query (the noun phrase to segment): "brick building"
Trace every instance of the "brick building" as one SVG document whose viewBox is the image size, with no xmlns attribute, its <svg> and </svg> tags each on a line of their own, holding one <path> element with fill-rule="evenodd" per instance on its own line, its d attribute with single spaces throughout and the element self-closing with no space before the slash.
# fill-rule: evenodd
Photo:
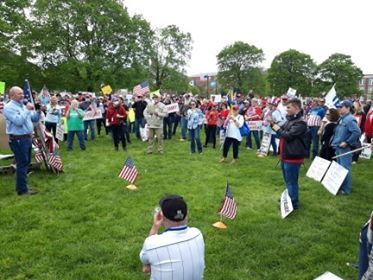
<svg viewBox="0 0 373 280">
<path fill-rule="evenodd" d="M 200 89 L 203 96 L 206 95 L 214 94 L 217 92 L 218 88 L 218 84 L 216 79 L 217 77 L 217 73 L 215 72 L 212 72 L 208 73 L 202 73 L 194 75 L 189 76 L 188 78 L 191 84 L 199 88 Z"/>
<path fill-rule="evenodd" d="M 359 89 L 363 91 L 363 95 L 365 100 L 372 100 L 373 96 L 373 74 L 367 74 L 365 75 L 364 75 L 362 80 L 359 81 Z"/>
</svg>

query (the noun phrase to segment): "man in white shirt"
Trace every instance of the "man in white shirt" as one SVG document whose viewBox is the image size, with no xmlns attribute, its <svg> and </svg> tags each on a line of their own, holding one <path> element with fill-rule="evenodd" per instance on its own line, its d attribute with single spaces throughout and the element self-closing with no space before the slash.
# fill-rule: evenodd
<svg viewBox="0 0 373 280">
<path fill-rule="evenodd" d="M 146 273 L 151 273 L 150 279 L 158 280 L 197 279 L 203 279 L 203 274 L 205 266 L 204 255 L 204 240 L 202 234 L 199 229 L 187 227 L 187 206 L 183 198 L 177 195 L 164 196 L 160 201 L 160 210 L 156 211 L 153 218 L 153 225 L 140 253 L 140 259 L 144 266 L 142 270 Z M 162 226 L 166 229 L 162 234 L 158 234 L 159 228 Z"/>
</svg>

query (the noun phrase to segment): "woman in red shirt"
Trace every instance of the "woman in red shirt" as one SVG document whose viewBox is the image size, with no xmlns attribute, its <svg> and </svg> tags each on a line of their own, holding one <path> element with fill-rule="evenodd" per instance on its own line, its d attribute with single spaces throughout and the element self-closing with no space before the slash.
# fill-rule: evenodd
<svg viewBox="0 0 373 280">
<path fill-rule="evenodd" d="M 122 147 L 125 152 L 126 148 L 125 129 L 125 125 L 127 118 L 127 113 L 125 109 L 119 100 L 115 100 L 109 105 L 108 110 L 106 116 L 107 119 L 112 132 L 115 149 L 115 151 L 118 151 L 118 145 L 120 141 L 122 143 Z"/>
<path fill-rule="evenodd" d="M 219 114 L 216 109 L 216 104 L 212 103 L 210 106 L 209 110 L 206 112 L 205 117 L 207 121 L 206 132 L 206 139 L 204 147 L 207 147 L 209 141 L 211 137 L 213 141 L 213 147 L 215 150 L 216 146 L 216 131 L 218 118 Z"/>
</svg>

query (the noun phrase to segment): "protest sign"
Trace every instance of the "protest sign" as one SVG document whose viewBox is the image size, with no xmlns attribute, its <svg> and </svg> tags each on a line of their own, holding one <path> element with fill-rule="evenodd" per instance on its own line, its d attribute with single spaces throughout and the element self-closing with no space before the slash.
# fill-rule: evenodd
<svg viewBox="0 0 373 280">
<path fill-rule="evenodd" d="M 226 135 L 226 131 L 223 129 L 222 128 L 219 132 L 220 145 L 224 145 L 223 144 L 225 140 Z"/>
<path fill-rule="evenodd" d="M 85 112 L 84 116 L 83 121 L 95 119 L 98 119 L 102 118 L 102 113 L 100 109 L 99 109 L 95 103 L 92 103 L 89 107 Z"/>
<path fill-rule="evenodd" d="M 286 95 L 287 95 L 287 97 L 291 98 L 295 97 L 297 90 L 290 87 L 289 88 Z"/>
<path fill-rule="evenodd" d="M 63 141 L 64 139 L 64 128 L 63 124 L 58 124 L 56 130 L 56 137 L 59 141 Z"/>
<path fill-rule="evenodd" d="M 320 157 L 316 156 L 313 161 L 311 165 L 306 174 L 306 176 L 319 182 L 321 181 L 327 171 L 329 166 L 330 166 L 331 162 L 327 160 Z"/>
<path fill-rule="evenodd" d="M 264 133 L 261 145 L 259 151 L 257 152 L 257 156 L 267 156 L 270 147 L 271 141 L 271 137 L 272 137 L 271 133 Z"/>
<path fill-rule="evenodd" d="M 178 103 L 171 103 L 173 104 L 166 105 L 167 112 L 170 113 L 177 112 L 179 111 L 179 107 Z"/>
<path fill-rule="evenodd" d="M 292 204 L 291 199 L 288 193 L 288 191 L 287 189 L 282 193 L 281 198 L 281 215 L 283 219 L 287 217 L 294 209 Z"/>
<path fill-rule="evenodd" d="M 0 81 L 0 94 L 4 94 L 5 92 L 5 84 L 6 86 L 5 82 Z"/>
<path fill-rule="evenodd" d="M 325 272 L 325 273 L 314 279 L 315 280 L 343 280 L 343 279 L 330 272 Z"/>
<path fill-rule="evenodd" d="M 264 121 L 250 121 L 249 120 L 248 125 L 250 129 L 250 131 L 260 131 L 262 130 L 263 122 Z"/>
<path fill-rule="evenodd" d="M 101 90 L 104 95 L 107 95 L 111 93 L 112 91 L 112 89 L 110 85 L 107 85 L 103 87 L 102 86 Z"/>
<path fill-rule="evenodd" d="M 322 185 L 331 193 L 334 195 L 336 195 L 344 180 L 348 173 L 348 170 L 334 161 L 333 161 L 330 166 L 325 176 L 322 181 Z"/>
<path fill-rule="evenodd" d="M 218 95 L 210 95 L 210 100 L 213 102 L 217 103 L 221 102 L 222 99 L 221 94 L 216 94 Z"/>
<path fill-rule="evenodd" d="M 359 157 L 364 159 L 368 159 L 368 161 L 371 157 L 372 153 L 371 147 L 366 147 L 368 148 L 365 148 L 362 152 Z"/>
</svg>

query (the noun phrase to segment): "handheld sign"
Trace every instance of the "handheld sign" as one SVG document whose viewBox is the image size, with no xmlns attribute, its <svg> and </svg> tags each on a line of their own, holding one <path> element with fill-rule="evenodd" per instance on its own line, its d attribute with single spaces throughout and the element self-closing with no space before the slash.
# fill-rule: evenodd
<svg viewBox="0 0 373 280">
<path fill-rule="evenodd" d="M 281 216 L 283 219 L 287 217 L 294 209 L 292 204 L 290 196 L 288 195 L 288 191 L 287 189 L 282 193 L 281 198 Z"/>
<path fill-rule="evenodd" d="M 0 94 L 4 94 L 5 92 L 5 84 L 6 86 L 5 82 L 0 81 Z"/>
<path fill-rule="evenodd" d="M 261 131 L 263 126 L 263 121 L 250 121 L 249 120 L 248 125 L 250 129 L 250 131 Z"/>
<path fill-rule="evenodd" d="M 334 195 L 336 195 L 344 180 L 348 173 L 348 170 L 334 161 L 333 161 L 330 166 L 324 178 L 321 183 L 328 191 Z"/>
<path fill-rule="evenodd" d="M 257 152 L 257 156 L 260 157 L 267 156 L 270 147 L 271 141 L 271 137 L 273 136 L 269 133 L 265 133 L 263 136 L 262 142 L 259 151 Z"/>
<path fill-rule="evenodd" d="M 103 87 L 102 86 L 101 90 L 104 95 L 107 95 L 111 93 L 112 91 L 112 89 L 110 85 L 107 85 Z"/>
<path fill-rule="evenodd" d="M 177 112 L 179 111 L 179 107 L 178 103 L 171 103 L 173 104 L 166 105 L 167 112 L 170 113 Z"/>
<path fill-rule="evenodd" d="M 317 182 L 321 182 L 322 179 L 327 171 L 329 166 L 330 166 L 331 162 L 327 160 L 320 157 L 316 156 L 307 172 L 306 176 L 317 181 Z"/>
<path fill-rule="evenodd" d="M 89 108 L 89 110 L 86 110 L 84 116 L 83 121 L 95 119 L 99 119 L 102 118 L 102 113 L 100 109 L 99 109 L 95 103 L 92 103 Z"/>
</svg>

